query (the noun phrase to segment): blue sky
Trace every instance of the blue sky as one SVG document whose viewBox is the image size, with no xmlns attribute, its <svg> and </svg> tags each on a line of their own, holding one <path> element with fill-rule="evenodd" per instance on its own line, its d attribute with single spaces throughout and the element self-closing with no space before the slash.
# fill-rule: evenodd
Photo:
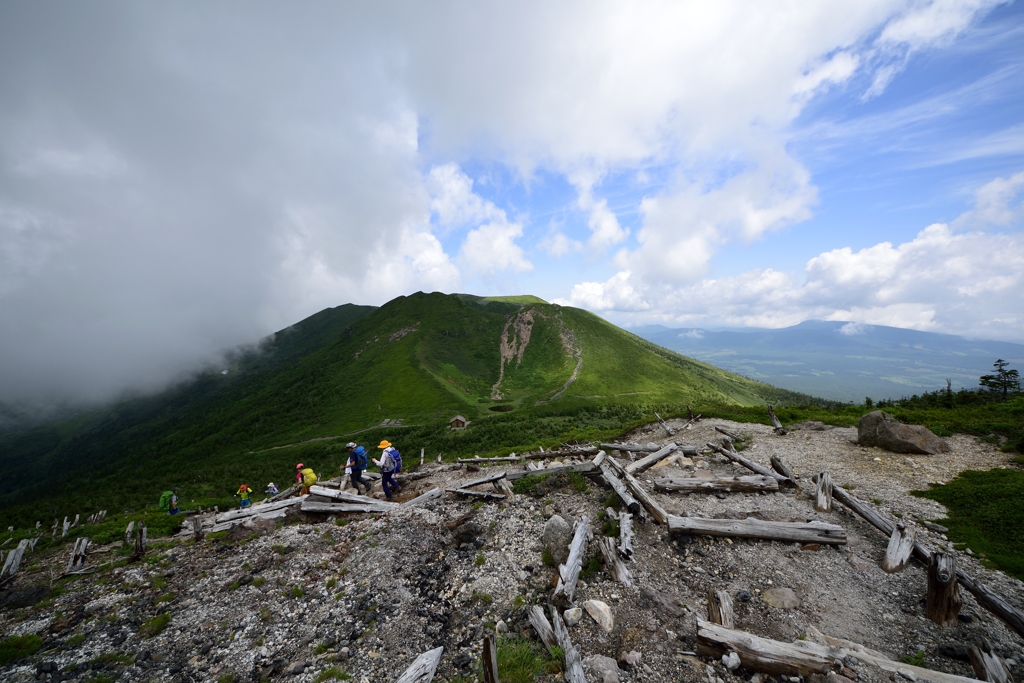
<svg viewBox="0 0 1024 683">
<path fill-rule="evenodd" d="M 329 306 L 350 302 L 378 305 L 415 290 L 532 295 L 592 310 L 622 325 L 782 327 L 810 319 L 846 320 L 1021 342 L 1024 329 L 1024 4 L 997 0 L 860 0 L 845 2 L 528 2 L 500 4 L 385 2 L 365 6 L 309 0 L 282 5 L 226 0 L 200 4 L 10 2 L 0 7 L 0 374 L 0 401 L 104 400 L 123 391 L 153 389 L 217 358 L 223 349 L 251 341 Z"/>
</svg>

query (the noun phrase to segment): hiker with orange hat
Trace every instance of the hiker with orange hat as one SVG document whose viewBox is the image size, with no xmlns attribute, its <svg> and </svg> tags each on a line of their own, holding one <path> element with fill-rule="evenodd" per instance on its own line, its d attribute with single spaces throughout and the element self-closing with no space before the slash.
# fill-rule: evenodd
<svg viewBox="0 0 1024 683">
<path fill-rule="evenodd" d="M 254 492 L 248 484 L 243 483 L 239 488 L 234 497 L 240 497 L 240 508 L 244 508 L 250 506 L 250 495 Z"/>
<path fill-rule="evenodd" d="M 303 463 L 297 463 L 296 468 L 297 472 L 296 477 L 297 485 L 301 486 L 300 495 L 305 495 L 309 494 L 311 486 L 317 483 L 317 477 L 312 468 L 305 467 Z"/>
<path fill-rule="evenodd" d="M 377 448 L 384 449 L 380 460 L 373 460 L 380 468 L 382 479 L 382 486 L 387 500 L 391 500 L 394 494 L 401 490 L 401 488 L 393 477 L 400 469 L 400 456 L 397 449 L 393 448 L 390 442 L 386 440 L 382 440 Z"/>
</svg>

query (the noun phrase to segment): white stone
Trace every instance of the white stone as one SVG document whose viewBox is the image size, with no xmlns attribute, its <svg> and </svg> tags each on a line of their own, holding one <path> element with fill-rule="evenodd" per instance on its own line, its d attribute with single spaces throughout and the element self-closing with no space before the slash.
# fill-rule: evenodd
<svg viewBox="0 0 1024 683">
<path fill-rule="evenodd" d="M 604 631 L 610 633 L 614 627 L 614 619 L 609 606 L 604 602 L 596 600 L 588 600 L 583 603 L 583 607 L 587 612 Z"/>
<path fill-rule="evenodd" d="M 730 652 L 724 655 L 723 654 L 721 661 L 724 666 L 731 671 L 735 671 L 740 665 L 740 657 L 734 652 Z"/>
<path fill-rule="evenodd" d="M 495 632 L 503 634 L 508 632 L 508 626 L 503 620 L 499 620 L 495 626 Z"/>
<path fill-rule="evenodd" d="M 564 620 L 567 626 L 574 626 L 578 624 L 582 617 L 583 611 L 579 606 L 565 610 L 563 613 Z"/>
</svg>

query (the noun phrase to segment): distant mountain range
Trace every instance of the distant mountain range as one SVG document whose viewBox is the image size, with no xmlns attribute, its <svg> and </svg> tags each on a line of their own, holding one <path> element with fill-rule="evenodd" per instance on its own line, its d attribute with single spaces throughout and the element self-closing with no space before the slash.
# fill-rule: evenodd
<svg viewBox="0 0 1024 683">
<path fill-rule="evenodd" d="M 979 375 L 991 373 L 994 360 L 1001 358 L 1024 371 L 1024 344 L 966 339 L 962 337 L 884 326 L 828 321 L 807 321 L 791 327 L 778 329 L 710 330 L 695 328 L 673 329 L 658 325 L 636 328 L 633 332 L 655 344 L 747 377 L 783 388 L 835 400 L 862 403 L 867 396 L 873 399 L 896 398 L 944 388 L 948 377 L 953 389 L 977 387 Z"/>
</svg>

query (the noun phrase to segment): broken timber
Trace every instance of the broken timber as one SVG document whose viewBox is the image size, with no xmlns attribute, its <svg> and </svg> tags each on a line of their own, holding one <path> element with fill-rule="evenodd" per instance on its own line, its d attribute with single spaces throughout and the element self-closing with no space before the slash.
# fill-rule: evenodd
<svg viewBox="0 0 1024 683">
<path fill-rule="evenodd" d="M 844 529 L 840 526 L 817 521 L 803 523 L 773 522 L 750 518 L 743 520 L 721 519 L 709 519 L 669 516 L 668 525 L 670 534 L 691 534 L 727 537 L 738 537 L 789 542 L 818 543 L 845 545 L 847 541 Z"/>
<path fill-rule="evenodd" d="M 468 487 L 470 487 L 488 483 L 492 483 L 506 478 L 506 471 L 501 471 L 490 475 L 464 483 L 460 487 L 446 489 L 447 492 L 463 495 L 488 499 L 502 500 L 506 497 L 504 494 L 473 490 Z"/>
<path fill-rule="evenodd" d="M 956 578 L 956 564 L 954 556 L 940 552 L 933 552 L 930 558 L 927 574 L 927 589 L 925 617 L 942 626 L 955 626 L 962 603 Z"/>
<path fill-rule="evenodd" d="M 635 514 L 639 514 L 642 510 L 642 506 L 630 493 L 624 484 L 613 471 L 611 467 L 599 453 L 599 468 L 605 481 L 609 484 L 629 511 Z"/>
<path fill-rule="evenodd" d="M 775 413 L 772 406 L 768 404 L 767 409 L 769 418 L 774 428 L 776 434 L 780 435 L 786 435 L 787 431 L 783 427 L 781 423 Z"/>
<path fill-rule="evenodd" d="M 554 632 L 551 625 L 540 606 L 535 605 L 531 609 L 529 616 L 529 621 L 549 653 L 554 656 L 558 645 Z"/>
<path fill-rule="evenodd" d="M 301 497 L 283 500 L 271 503 L 264 503 L 234 510 L 227 511 L 216 516 L 215 521 L 215 525 L 219 525 L 226 522 L 240 520 L 254 515 L 261 516 L 268 512 L 285 508 L 302 503 L 305 497 Z"/>
<path fill-rule="evenodd" d="M 707 605 L 709 620 L 711 622 L 731 629 L 734 628 L 734 619 L 732 598 L 727 591 L 721 590 L 716 591 L 711 586 L 707 590 Z"/>
<path fill-rule="evenodd" d="M 438 666 L 443 651 L 443 647 L 439 647 L 432 650 L 420 654 L 412 664 L 402 675 L 395 683 L 430 683 Z"/>
<path fill-rule="evenodd" d="M 564 660 L 564 678 L 569 683 L 587 683 L 579 653 L 572 643 L 566 626 L 561 615 L 556 607 L 551 606 L 552 621 L 554 625 L 554 631 L 557 643 L 563 654 Z"/>
<path fill-rule="evenodd" d="M 427 501 L 440 497 L 444 494 L 440 488 L 435 488 L 415 498 L 400 504 L 398 507 L 403 508 L 413 507 Z"/>
<path fill-rule="evenodd" d="M 381 501 L 376 501 L 372 504 L 338 503 L 330 503 L 311 501 L 307 499 L 302 502 L 300 510 L 306 513 L 326 513 L 330 514 L 343 513 L 366 513 L 389 512 L 399 506 L 394 503 L 385 504 Z"/>
<path fill-rule="evenodd" d="M 709 442 L 706 445 L 713 450 L 724 456 L 728 459 L 760 475 L 773 478 L 779 481 L 780 486 L 796 487 L 795 482 L 791 479 L 751 461 L 734 450 L 728 450 L 719 445 Z"/>
<path fill-rule="evenodd" d="M 619 551 L 625 558 L 632 558 L 633 552 L 632 542 L 633 538 L 632 525 L 632 515 L 627 511 L 620 511 L 619 514 L 620 535 L 619 540 Z"/>
<path fill-rule="evenodd" d="M 583 563 L 583 557 L 586 547 L 587 537 L 589 533 L 589 520 L 585 514 L 576 523 L 574 537 L 569 547 L 569 553 L 565 564 L 558 566 L 559 578 L 553 596 L 565 595 L 572 601 L 579 576 Z"/>
<path fill-rule="evenodd" d="M 583 463 L 559 466 L 529 471 L 514 472 L 508 473 L 507 477 L 510 481 L 522 478 L 526 476 L 541 474 L 545 475 L 550 474 L 570 473 L 577 472 L 587 474 L 593 473 L 597 468 L 593 462 L 589 461 Z"/>
<path fill-rule="evenodd" d="M 316 485 L 310 487 L 310 494 L 314 495 L 327 497 L 347 503 L 361 505 L 375 505 L 396 506 L 399 504 L 393 503 L 389 503 L 365 496 L 345 492 Z M 305 502 L 302 507 L 305 511 Z M 312 501 L 305 501 L 307 503 Z"/>
<path fill-rule="evenodd" d="M 662 427 L 665 429 L 669 436 L 674 436 L 675 432 L 661 417 L 656 411 L 655 415 Z"/>
<path fill-rule="evenodd" d="M 815 509 L 820 512 L 830 512 L 832 503 L 832 494 L 831 475 L 826 471 L 820 473 L 817 479 L 817 485 Z"/>
<path fill-rule="evenodd" d="M 889 660 L 879 653 L 848 641 L 822 636 L 814 627 L 809 627 L 808 632 L 827 641 L 822 643 L 805 640 L 787 643 L 759 637 L 749 633 L 725 627 L 698 619 L 697 651 L 699 655 L 717 658 L 730 651 L 735 652 L 740 658 L 741 666 L 752 670 L 775 675 L 808 676 L 813 673 L 826 674 L 835 667 L 835 660 L 850 656 L 889 673 L 898 673 L 909 680 L 913 677 L 932 683 L 969 683 L 976 680 Z"/>
<path fill-rule="evenodd" d="M 916 537 L 915 532 L 902 524 L 897 524 L 893 531 L 884 557 L 881 563 L 881 568 L 887 573 L 897 573 L 905 569 L 911 558 Z"/>
<path fill-rule="evenodd" d="M 678 445 L 674 443 L 669 443 L 657 451 L 641 459 L 631 463 L 624 468 L 627 473 L 632 474 L 637 474 L 642 472 L 651 467 L 678 449 Z"/>
<path fill-rule="evenodd" d="M 482 657 L 482 666 L 484 683 L 499 683 L 497 657 L 494 639 L 491 635 L 487 635 L 484 639 Z"/>
<path fill-rule="evenodd" d="M 612 458 L 607 458 L 602 462 L 607 462 L 616 472 L 621 477 L 623 482 L 633 496 L 637 499 L 656 521 L 662 524 L 667 523 L 669 515 L 640 484 L 637 480 L 628 473 Z"/>
<path fill-rule="evenodd" d="M 627 588 L 632 588 L 632 578 L 630 573 L 624 562 L 619 557 L 612 538 L 605 536 L 601 536 L 598 541 L 598 547 L 603 559 L 606 568 L 611 578 L 620 583 Z"/>
<path fill-rule="evenodd" d="M 680 491 L 685 493 L 705 491 L 751 492 L 764 491 L 774 492 L 779 490 L 779 482 L 774 478 L 757 475 L 708 479 L 699 477 L 664 477 L 656 479 L 654 483 L 654 488 L 659 491 Z"/>
<path fill-rule="evenodd" d="M 69 573 L 82 570 L 84 566 L 89 540 L 85 537 L 79 537 L 75 542 L 65 573 Z"/>
<path fill-rule="evenodd" d="M 718 426 L 714 426 L 714 430 L 728 437 L 734 441 L 744 441 L 744 439 L 740 436 L 732 433 Z"/>
<path fill-rule="evenodd" d="M 995 653 L 991 644 L 987 639 L 982 638 L 977 644 L 971 645 L 968 649 L 968 655 L 972 666 L 979 680 L 995 683 L 1012 683 L 1012 678 L 1006 663 Z"/>
</svg>

